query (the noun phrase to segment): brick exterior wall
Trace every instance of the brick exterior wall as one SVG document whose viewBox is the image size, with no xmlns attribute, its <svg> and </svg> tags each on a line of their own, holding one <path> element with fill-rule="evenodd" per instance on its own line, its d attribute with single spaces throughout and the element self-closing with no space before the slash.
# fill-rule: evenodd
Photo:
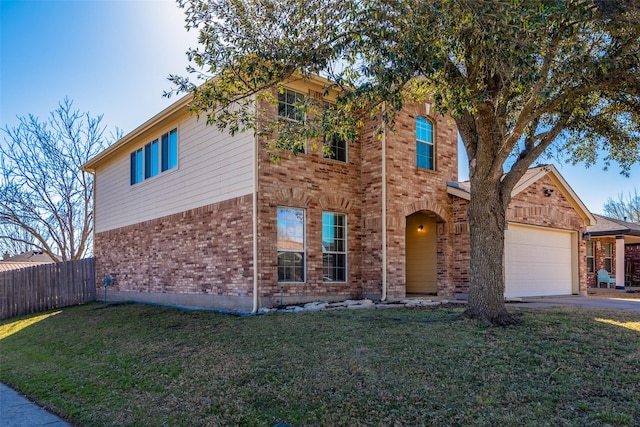
<svg viewBox="0 0 640 427">
<path fill-rule="evenodd" d="M 321 298 L 329 295 L 353 298 L 382 296 L 382 140 L 376 133 L 379 123 L 370 121 L 362 130 L 360 140 L 349 143 L 347 164 L 325 159 L 319 149 L 295 156 L 284 155 L 279 163 L 272 163 L 265 152 L 261 152 L 259 163 L 259 252 L 260 296 L 278 303 L 281 297 L 288 301 L 305 300 L 309 295 Z M 411 105 L 398 114 L 394 132 L 389 131 L 386 136 L 387 180 L 387 258 L 388 296 L 392 299 L 405 297 L 405 243 L 406 217 L 419 211 L 431 214 L 438 222 L 438 283 L 439 293 L 452 294 L 449 266 L 453 243 L 447 224 L 451 215 L 445 183 L 457 180 L 457 130 L 445 116 L 433 115 L 429 117 L 434 123 L 436 154 L 436 171 L 420 169 L 416 167 L 415 126 L 416 115 L 427 116 L 425 104 Z M 306 214 L 306 253 L 307 275 L 305 283 L 277 283 L 276 209 L 280 206 L 303 208 Z M 348 279 L 346 283 L 334 284 L 322 281 L 322 245 L 321 214 L 323 210 L 346 213 L 348 228 Z"/>
<path fill-rule="evenodd" d="M 325 158 L 320 148 L 296 155 L 284 153 L 278 164 L 271 161 L 264 147 L 265 141 L 259 140 L 260 150 L 258 172 L 258 246 L 259 293 L 262 303 L 269 306 L 332 297 L 340 299 L 363 297 L 362 283 L 361 206 L 360 145 L 358 141 L 348 143 L 346 163 Z M 277 273 L 277 207 L 301 208 L 305 210 L 305 253 L 306 279 L 304 283 L 279 283 Z M 322 211 L 347 214 L 347 257 L 348 275 L 346 283 L 323 282 L 322 231 Z M 264 109 L 276 115 L 275 107 L 263 104 Z"/>
<path fill-rule="evenodd" d="M 252 248 L 252 196 L 248 195 L 176 214 L 96 234 L 94 244 L 97 283 L 100 288 L 106 273 L 112 277 L 113 283 L 109 290 L 130 292 L 203 294 L 222 296 L 251 296 L 253 291 Z"/>
<path fill-rule="evenodd" d="M 605 269 L 605 244 L 609 242 L 612 246 L 611 266 L 610 277 L 616 277 L 616 260 L 617 256 L 616 247 L 616 240 L 615 236 L 592 237 L 594 257 L 594 272 L 587 272 L 587 283 L 589 288 L 597 288 L 597 271 L 601 269 Z M 640 286 L 640 244 L 635 243 L 625 245 L 625 286 Z"/>
<path fill-rule="evenodd" d="M 628 274 L 626 282 L 626 285 L 631 286 L 640 286 L 640 244 L 636 243 L 637 244 L 629 244 L 625 246 L 625 267 L 627 270 Z"/>
<path fill-rule="evenodd" d="M 427 112 L 425 104 L 411 104 L 397 114 L 395 128 L 380 139 L 376 132 L 380 123 L 373 121 L 366 122 L 358 141 L 349 142 L 347 163 L 324 158 L 320 148 L 295 156 L 284 153 L 279 163 L 272 162 L 264 148 L 265 140 L 258 140 L 257 222 L 258 226 L 258 294 L 260 307 L 315 300 L 379 297 L 382 293 L 382 187 L 382 143 L 386 148 L 387 297 L 392 300 L 406 297 L 406 249 L 407 217 L 417 212 L 425 213 L 436 222 L 437 284 L 438 295 L 452 295 L 457 292 L 467 293 L 469 280 L 469 235 L 466 214 L 468 201 L 447 194 L 447 181 L 457 181 L 457 130 L 450 118 Z M 252 194 L 241 197 L 153 220 L 96 234 L 95 239 L 96 272 L 99 284 L 107 273 L 115 280 L 113 290 L 124 292 L 207 295 L 253 298 L 253 228 Z M 516 196 L 509 207 L 508 216 L 509 221 L 583 232 L 583 222 L 569 202 L 549 178 L 544 177 Z M 279 283 L 277 271 L 277 207 L 301 208 L 305 210 L 305 283 Z M 323 282 L 322 233 L 322 211 L 344 213 L 347 217 L 347 254 L 348 276 L 345 283 Z M 416 167 L 416 116 L 426 116 L 433 122 L 435 139 L 435 171 Z M 586 245 L 579 239 L 581 290 L 586 274 Z M 260 107 L 271 114 L 276 114 L 276 107 L 266 104 Z M 544 196 L 543 188 L 555 189 L 551 199 Z"/>
<path fill-rule="evenodd" d="M 592 237 L 594 258 L 594 268 L 593 272 L 587 272 L 587 281 L 588 287 L 593 288 L 597 287 L 597 272 L 601 269 L 605 269 L 605 248 L 607 243 L 611 244 L 612 249 L 611 252 L 611 268 L 609 272 L 611 277 L 616 277 L 616 240 L 614 235 L 609 237 Z M 585 264 L 586 262 L 586 249 L 585 251 Z"/>
<path fill-rule="evenodd" d="M 447 181 L 456 181 L 458 176 L 457 129 L 450 118 L 436 113 L 427 114 L 425 104 L 409 104 L 396 117 L 395 132 L 389 132 L 386 139 L 387 175 L 387 227 L 388 295 L 391 299 L 404 297 L 406 280 L 405 262 L 406 256 L 405 247 L 406 218 L 416 212 L 422 212 L 433 217 L 436 221 L 438 286 L 438 295 L 449 295 L 453 293 L 451 274 L 453 247 L 453 237 L 450 226 L 452 213 L 447 192 Z M 435 139 L 435 170 L 418 168 L 416 162 L 416 116 L 426 117 L 433 122 Z"/>
<path fill-rule="evenodd" d="M 528 225 L 534 225 L 578 232 L 580 237 L 586 230 L 583 219 L 579 216 L 571 204 L 549 177 L 545 176 L 534 183 L 515 196 L 512 200 L 507 211 L 507 221 Z M 456 293 L 468 293 L 469 279 L 468 275 L 470 258 L 469 226 L 466 217 L 466 212 L 469 202 L 463 199 L 452 196 L 453 213 L 453 230 L 456 252 L 454 256 L 452 275 Z M 586 242 L 580 238 L 578 244 L 579 292 L 586 291 Z M 554 189 L 551 197 L 545 197 L 544 189 Z"/>
<path fill-rule="evenodd" d="M 450 196 L 452 208 L 452 227 L 453 239 L 455 243 L 455 251 L 453 255 L 451 277 L 455 293 L 468 293 L 469 281 L 470 257 L 470 241 L 469 226 L 467 216 L 468 201 L 458 197 Z"/>
<path fill-rule="evenodd" d="M 361 219 L 362 231 L 362 287 L 364 295 L 380 296 L 382 292 L 382 277 L 383 273 L 382 262 L 383 258 L 382 249 L 382 139 L 377 137 L 376 132 L 379 123 L 368 122 L 360 134 L 361 160 L 361 189 L 362 211 Z"/>
<path fill-rule="evenodd" d="M 593 245 L 593 271 L 587 272 L 587 284 L 589 288 L 593 288 L 597 287 L 597 282 L 598 270 L 606 269 L 606 263 L 605 259 L 606 249 L 606 244 L 611 244 L 611 267 L 609 273 L 610 277 L 616 277 L 617 272 L 616 267 L 616 236 L 612 235 L 610 236 L 591 236 L 591 242 Z M 624 249 L 624 257 L 625 273 L 624 271 L 625 286 L 640 286 L 640 243 L 626 243 Z"/>
</svg>

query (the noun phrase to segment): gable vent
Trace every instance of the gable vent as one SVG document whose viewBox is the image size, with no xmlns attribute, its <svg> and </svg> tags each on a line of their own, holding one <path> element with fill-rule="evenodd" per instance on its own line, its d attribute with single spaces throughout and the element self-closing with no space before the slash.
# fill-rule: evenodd
<svg viewBox="0 0 640 427">
<path fill-rule="evenodd" d="M 309 89 L 309 97 L 315 99 L 322 100 L 323 98 L 323 97 L 322 93 L 314 90 Z"/>
</svg>

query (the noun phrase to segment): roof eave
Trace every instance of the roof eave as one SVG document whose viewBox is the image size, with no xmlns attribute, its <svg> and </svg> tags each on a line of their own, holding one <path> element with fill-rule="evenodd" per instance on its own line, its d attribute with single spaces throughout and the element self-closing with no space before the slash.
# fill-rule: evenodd
<svg viewBox="0 0 640 427">
<path fill-rule="evenodd" d="M 549 175 L 552 181 L 562 192 L 572 206 L 583 220 L 586 226 L 595 225 L 597 221 L 593 214 L 587 208 L 570 186 L 553 165 L 538 166 L 538 171 L 516 185 L 511 193 L 511 197 L 515 196 L 544 176 Z M 447 193 L 467 200 L 470 200 L 470 192 L 461 188 L 456 182 L 447 182 Z"/>
<path fill-rule="evenodd" d="M 468 201 L 470 200 L 470 192 L 467 191 L 459 187 L 457 183 L 453 182 L 447 182 L 447 193 L 454 196 L 464 199 Z"/>
<path fill-rule="evenodd" d="M 640 231 L 636 230 L 628 229 L 621 229 L 619 230 L 614 230 L 594 231 L 590 231 L 589 234 L 593 237 L 615 236 L 619 235 L 636 236 L 640 237 Z"/>
<path fill-rule="evenodd" d="M 97 155 L 82 165 L 80 170 L 93 173 L 98 165 L 126 146 L 147 130 L 157 125 L 168 118 L 186 109 L 189 103 L 192 99 L 193 95 L 191 93 L 184 96 L 145 122 Z"/>
</svg>

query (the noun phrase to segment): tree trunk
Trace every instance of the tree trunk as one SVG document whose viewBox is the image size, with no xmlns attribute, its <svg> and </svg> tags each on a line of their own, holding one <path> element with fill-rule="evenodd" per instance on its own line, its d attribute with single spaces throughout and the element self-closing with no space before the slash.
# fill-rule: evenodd
<svg viewBox="0 0 640 427">
<path fill-rule="evenodd" d="M 499 178 L 486 176 L 481 179 L 471 180 L 471 197 L 468 213 L 470 232 L 470 283 L 468 304 L 466 315 L 490 325 L 503 326 L 519 323 L 517 318 L 507 312 L 504 301 L 504 234 L 506 222 L 506 209 L 508 202 L 501 194 L 501 184 Z"/>
</svg>

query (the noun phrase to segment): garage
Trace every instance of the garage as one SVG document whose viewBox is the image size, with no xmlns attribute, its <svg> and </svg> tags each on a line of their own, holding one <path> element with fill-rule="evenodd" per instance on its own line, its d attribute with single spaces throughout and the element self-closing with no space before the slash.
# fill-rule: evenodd
<svg viewBox="0 0 640 427">
<path fill-rule="evenodd" d="M 532 296 L 559 295 L 567 295 L 572 293 L 573 276 L 572 241 L 573 233 L 561 230 L 538 227 L 518 225 L 510 223 L 505 234 L 505 298 Z"/>
</svg>

